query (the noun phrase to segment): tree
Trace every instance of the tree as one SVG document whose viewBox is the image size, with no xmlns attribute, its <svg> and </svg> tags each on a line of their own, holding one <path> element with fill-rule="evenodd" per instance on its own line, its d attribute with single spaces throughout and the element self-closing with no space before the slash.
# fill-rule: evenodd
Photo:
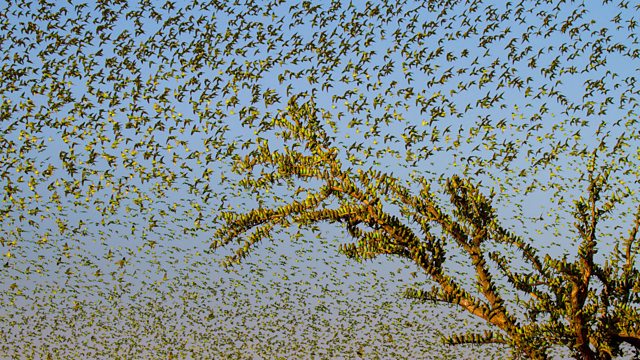
<svg viewBox="0 0 640 360">
<path fill-rule="evenodd" d="M 283 129 L 282 136 L 296 146 L 285 146 L 283 152 L 271 151 L 267 142 L 236 164 L 239 172 L 248 174 L 241 184 L 251 191 L 257 191 L 288 180 L 317 181 L 322 184 L 313 188 L 298 188 L 294 192 L 308 194 L 276 208 L 258 208 L 243 214 L 228 212 L 222 214 L 227 224 L 218 229 L 212 248 L 223 247 L 249 233 L 233 255 L 228 256 L 226 265 L 241 261 L 257 243 L 269 237 L 273 227 L 308 226 L 320 222 L 339 223 L 346 227 L 355 242 L 343 245 L 342 252 L 349 257 L 364 260 L 381 255 L 394 255 L 412 260 L 436 285 L 428 291 L 411 289 L 405 295 L 414 299 L 454 304 L 495 326 L 495 331 L 454 335 L 446 341 L 451 344 L 474 343 L 478 344 L 499 343 L 512 346 L 516 351 L 534 359 L 545 359 L 548 348 L 558 345 L 567 346 L 578 359 L 607 359 L 621 355 L 621 344 L 626 343 L 640 350 L 639 318 L 637 309 L 640 280 L 635 264 L 640 218 L 639 206 L 628 236 L 617 243 L 609 261 L 599 265 L 595 260 L 598 222 L 620 201 L 613 195 L 603 203 L 601 194 L 609 179 L 609 170 L 599 174 L 595 168 L 596 149 L 587 168 L 588 180 L 586 195 L 575 202 L 575 224 L 580 240 L 576 259 L 541 257 L 534 244 L 510 232 L 501 226 L 490 196 L 486 196 L 469 180 L 454 176 L 447 180 L 445 189 L 454 208 L 449 213 L 437 203 L 426 179 L 418 179 L 419 191 L 414 192 L 392 175 L 372 170 L 355 172 L 344 167 L 338 156 L 338 151 L 318 120 L 318 111 L 313 101 L 300 104 L 292 98 L 286 112 L 274 119 L 272 126 Z M 459 280 L 449 274 L 444 265 L 452 245 L 466 256 L 475 273 L 477 289 L 468 292 Z M 528 271 L 517 271 L 498 248 L 514 250 L 528 267 Z M 499 276 L 519 293 L 514 299 L 507 298 L 509 290 L 500 287 Z M 258 176 L 253 176 L 257 166 L 265 167 Z M 306 152 L 294 149 L 304 146 Z"/>
<path fill-rule="evenodd" d="M 345 255 L 362 260 L 385 254 L 408 258 L 432 280 L 434 288 L 407 290 L 409 298 L 455 304 L 491 324 L 493 331 L 450 337 L 449 343 L 503 343 L 532 358 L 544 358 L 555 345 L 566 346 L 577 357 L 607 358 L 622 354 L 622 343 L 637 349 L 637 240 L 640 167 L 636 80 L 639 54 L 635 6 L 626 1 L 574 2 L 531 1 L 496 3 L 488 1 L 318 2 L 167 2 L 162 3 L 117 1 L 7 3 L 0 18 L 0 159 L 0 175 L 4 192 L 0 206 L 0 242 L 10 293 L 16 296 L 32 268 L 44 273 L 54 267 L 67 281 L 85 272 L 101 277 L 103 261 L 112 266 L 119 282 L 128 267 L 136 264 L 136 248 L 151 251 L 176 238 L 214 235 L 213 249 L 246 239 L 225 265 L 240 261 L 269 236 L 306 227 L 321 233 L 320 222 L 340 223 L 356 241 L 342 247 Z M 133 247 L 113 255 L 111 247 L 71 264 L 83 238 L 110 245 L 124 239 Z"/>
</svg>

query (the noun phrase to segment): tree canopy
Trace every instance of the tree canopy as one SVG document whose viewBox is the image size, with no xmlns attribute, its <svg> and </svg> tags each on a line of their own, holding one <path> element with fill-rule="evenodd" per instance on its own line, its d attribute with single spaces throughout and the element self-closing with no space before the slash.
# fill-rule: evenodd
<svg viewBox="0 0 640 360">
<path fill-rule="evenodd" d="M 293 243 L 303 252 L 318 246 L 313 234 L 338 237 L 342 254 L 362 262 L 385 254 L 400 259 L 426 280 L 404 291 L 410 299 L 453 305 L 484 321 L 488 328 L 480 334 L 461 329 L 444 337 L 449 344 L 500 344 L 531 358 L 547 358 L 560 346 L 576 357 L 608 359 L 638 347 L 638 252 L 640 149 L 636 79 L 640 66 L 636 16 L 640 5 L 627 1 L 473 1 L 261 2 L 169 1 L 160 4 L 144 1 L 7 2 L 0 13 L 0 177 L 4 193 L 0 207 L 0 249 L 4 258 L 2 308 L 1 337 L 10 345 L 21 339 L 9 337 L 16 309 L 29 304 L 37 315 L 40 292 L 68 291 L 58 300 L 77 314 L 69 323 L 97 322 L 81 309 L 121 301 L 170 308 L 169 301 L 140 300 L 136 287 L 152 290 L 175 273 L 186 288 L 213 291 L 209 279 L 200 284 L 172 267 L 190 245 L 195 257 L 220 258 L 226 267 L 243 261 L 255 272 L 265 271 L 254 263 L 271 240 Z M 33 274 L 59 276 L 63 283 L 40 282 Z M 15 349 L 10 346 L 0 349 L 10 355 Z"/>
</svg>

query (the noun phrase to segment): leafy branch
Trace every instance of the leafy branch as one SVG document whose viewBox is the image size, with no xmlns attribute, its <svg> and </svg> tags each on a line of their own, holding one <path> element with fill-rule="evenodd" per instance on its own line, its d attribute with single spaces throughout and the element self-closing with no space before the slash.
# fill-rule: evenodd
<svg viewBox="0 0 640 360">
<path fill-rule="evenodd" d="M 607 181 L 607 174 L 595 175 L 594 164 L 597 153 L 592 153 L 586 199 L 581 198 L 575 202 L 575 227 L 581 239 L 576 260 L 542 257 L 532 243 L 510 232 L 501 226 L 490 196 L 486 196 L 469 180 L 455 176 L 447 180 L 444 189 L 453 208 L 449 213 L 437 203 L 426 179 L 417 179 L 421 188 L 417 193 L 394 177 L 381 172 L 345 169 L 327 134 L 317 119 L 313 100 L 298 106 L 296 98 L 291 98 L 287 112 L 274 120 L 273 126 L 285 129 L 287 139 L 304 144 L 304 152 L 285 147 L 283 152 L 271 151 L 266 143 L 236 163 L 236 169 L 247 174 L 240 184 L 251 190 L 273 185 L 285 179 L 304 182 L 317 181 L 321 184 L 315 191 L 308 189 L 306 199 L 292 201 L 274 209 L 258 208 L 243 214 L 225 213 L 221 216 L 226 222 L 214 235 L 213 249 L 225 246 L 252 231 L 233 255 L 227 258 L 225 266 L 240 262 L 257 242 L 269 237 L 274 227 L 302 226 L 325 222 L 342 224 L 354 241 L 341 245 L 341 251 L 350 258 L 365 260 L 381 255 L 395 255 L 411 260 L 436 284 L 430 290 L 408 289 L 404 295 L 415 300 L 441 302 L 458 306 L 494 326 L 495 330 L 480 334 L 459 334 L 444 340 L 450 344 L 474 343 L 478 344 L 503 343 L 533 359 L 545 359 L 550 346 L 565 345 L 578 357 L 589 359 L 606 359 L 621 354 L 620 345 L 625 342 L 637 348 L 640 343 L 637 305 L 640 280 L 634 266 L 640 217 L 640 207 L 629 235 L 614 252 L 614 261 L 601 266 L 594 262 L 597 245 L 596 232 L 599 218 L 613 205 L 600 206 L 601 192 Z M 461 281 L 447 272 L 445 265 L 450 244 L 464 254 L 474 272 L 478 293 L 465 289 Z M 486 250 L 492 244 L 516 251 L 531 271 L 519 273 L 500 252 Z M 516 300 L 508 300 L 508 292 L 499 287 L 499 274 L 517 291 Z M 255 179 L 252 171 L 257 164 L 271 168 L 272 172 L 262 171 Z M 494 269 L 488 264 L 489 259 L 498 266 Z M 527 314 L 520 320 L 517 313 Z"/>
</svg>

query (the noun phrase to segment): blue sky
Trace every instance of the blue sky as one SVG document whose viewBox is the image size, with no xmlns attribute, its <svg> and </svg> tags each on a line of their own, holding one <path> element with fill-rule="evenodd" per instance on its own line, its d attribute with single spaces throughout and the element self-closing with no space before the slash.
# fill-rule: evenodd
<svg viewBox="0 0 640 360">
<path fill-rule="evenodd" d="M 231 172 L 233 156 L 244 156 L 256 147 L 258 137 L 267 140 L 273 150 L 286 146 L 274 130 L 260 126 L 283 110 L 292 93 L 305 100 L 313 96 L 346 167 L 386 171 L 412 184 L 421 176 L 437 184 L 446 176 L 461 174 L 482 182 L 484 192 L 498 192 L 496 206 L 505 224 L 552 254 L 570 251 L 575 236 L 570 221 L 571 202 L 585 191 L 583 175 L 588 155 L 603 138 L 607 146 L 597 164 L 613 170 L 611 192 L 626 194 L 627 200 L 612 216 L 602 234 L 604 251 L 628 226 L 627 209 L 638 203 L 637 77 L 637 38 L 633 26 L 637 8 L 623 2 L 569 2 L 554 8 L 554 4 L 486 2 L 428 9 L 419 2 L 351 4 L 341 2 L 216 4 L 200 2 L 167 2 L 160 6 L 142 1 L 101 6 L 81 3 L 9 4 L 2 11 L 2 145 L 2 184 L 6 191 L 0 209 L 0 249 L 7 265 L 2 272 L 1 332 L 7 341 L 0 353 L 13 354 L 18 343 L 27 341 L 37 354 L 54 347 L 88 349 L 94 340 L 57 345 L 55 337 L 34 338 L 28 331 L 9 336 L 13 318 L 50 329 L 57 318 L 69 322 L 59 330 L 92 329 L 90 312 L 103 324 L 121 317 L 118 312 L 145 307 L 136 294 L 144 293 L 166 309 L 155 315 L 140 310 L 152 326 L 177 335 L 187 309 L 198 315 L 204 329 L 242 331 L 242 326 L 212 327 L 221 318 L 251 319 L 255 312 L 267 315 L 284 291 L 313 292 L 315 283 L 329 285 L 338 294 L 291 297 L 304 314 L 332 318 L 304 300 L 331 302 L 337 298 L 397 299 L 399 290 L 412 283 L 415 269 L 392 258 L 358 266 L 334 251 L 347 236 L 336 226 L 321 225 L 318 234 L 283 232 L 274 243 L 265 243 L 243 264 L 226 273 L 216 263 L 229 249 L 206 254 L 221 208 L 244 212 L 257 204 L 255 195 L 236 185 L 242 175 Z M 385 310 L 372 305 L 379 317 L 413 309 L 414 323 L 424 327 L 440 310 L 402 300 Z M 103 348 L 113 344 L 123 326 L 128 334 L 147 334 L 128 321 L 104 326 Z M 450 351 L 438 345 L 408 346 L 419 339 L 411 332 L 395 355 L 410 358 L 418 351 Z M 221 289 L 210 303 L 194 297 L 172 307 L 167 304 L 190 292 L 210 293 L 212 288 Z M 261 195 L 268 206 L 292 198 L 285 188 Z M 161 337 L 129 350 L 156 351 Z M 628 147 L 607 154 L 623 132 Z M 275 293 L 273 302 L 252 296 L 264 288 Z M 342 323 L 333 323 L 347 339 L 354 332 Z M 342 340 L 348 355 L 359 349 L 352 340 Z M 78 302 L 91 309 L 67 318 Z M 331 352 L 330 335 L 314 336 L 327 343 L 319 347 Z M 236 300 L 247 313 L 230 312 Z M 332 316 L 348 303 L 329 306 Z M 452 316 L 441 327 L 460 321 L 460 315 Z M 272 344 L 275 349 L 287 348 L 286 342 Z M 388 332 L 405 331 L 399 325 Z M 373 350 L 375 341 L 362 346 Z M 313 279 L 312 272 L 327 273 Z M 266 347 L 254 351 L 270 354 Z"/>
</svg>

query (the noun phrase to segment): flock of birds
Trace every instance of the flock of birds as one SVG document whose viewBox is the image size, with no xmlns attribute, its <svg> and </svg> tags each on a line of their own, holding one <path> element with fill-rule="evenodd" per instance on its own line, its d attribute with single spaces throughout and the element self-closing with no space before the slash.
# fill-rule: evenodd
<svg viewBox="0 0 640 360">
<path fill-rule="evenodd" d="M 445 358 L 499 354 L 503 348 L 446 348 L 437 341 L 454 325 L 483 326 L 455 311 L 401 299 L 398 289 L 421 280 L 410 265 L 384 260 L 359 265 L 335 252 L 345 234 L 334 228 L 283 229 L 273 242 L 255 238 L 258 248 L 240 265 L 226 270 L 215 263 L 233 255 L 233 249 L 208 250 L 227 212 L 240 213 L 290 201 L 310 190 L 279 176 L 267 162 L 252 165 L 250 174 L 240 163 L 261 152 L 307 151 L 292 133 L 275 125 L 294 99 L 314 103 L 329 147 L 351 172 L 385 171 L 412 187 L 416 179 L 429 178 L 436 190 L 453 173 L 468 177 L 496 195 L 496 206 L 519 233 L 534 237 L 541 248 L 567 250 L 570 237 L 570 204 L 585 191 L 585 165 L 595 148 L 599 155 L 593 166 L 611 171 L 606 195 L 620 200 L 600 238 L 616 238 L 631 218 L 630 205 L 638 204 L 640 170 L 637 79 L 640 69 L 637 16 L 640 4 L 622 0 L 546 2 L 434 1 L 233 1 L 28 1 L 7 1 L 0 10 L 0 183 L 4 191 L 0 205 L 0 358 L 136 357 L 142 353 L 165 358 L 343 358 Z M 266 178 L 277 179 L 269 185 L 256 180 Z"/>
</svg>

